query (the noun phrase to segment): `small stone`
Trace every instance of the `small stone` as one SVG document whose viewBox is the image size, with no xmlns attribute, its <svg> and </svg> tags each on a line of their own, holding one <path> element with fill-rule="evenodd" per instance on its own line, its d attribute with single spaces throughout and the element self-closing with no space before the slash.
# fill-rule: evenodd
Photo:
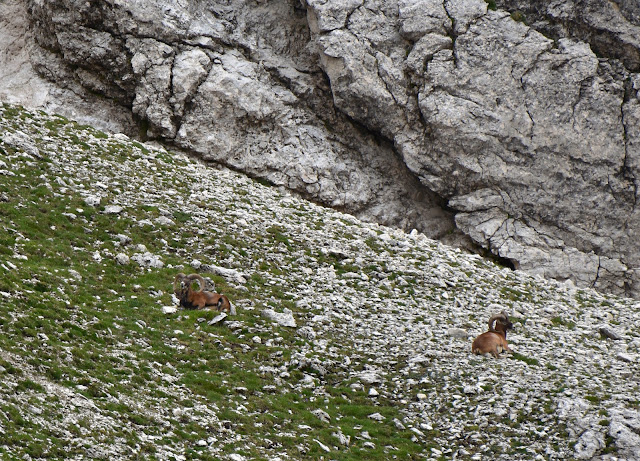
<svg viewBox="0 0 640 461">
<path fill-rule="evenodd" d="M 120 254 L 116 255 L 116 260 L 117 264 L 121 265 L 125 265 L 129 264 L 130 260 L 128 256 L 127 255 L 123 253 L 118 253 Z"/>
<path fill-rule="evenodd" d="M 347 436 L 340 431 L 341 432 L 333 433 L 332 432 L 332 436 L 337 438 L 340 444 L 344 446 L 348 446 L 350 443 L 350 436 Z"/>
<path fill-rule="evenodd" d="M 168 314 L 172 314 L 177 312 L 177 308 L 174 306 L 163 306 L 162 309 L 163 314 L 167 315 Z"/>
<path fill-rule="evenodd" d="M 601 337 L 608 338 L 614 340 L 621 340 L 622 336 L 617 332 L 610 327 L 605 325 L 599 328 L 599 333 L 603 336 Z"/>
<path fill-rule="evenodd" d="M 290 327 L 295 328 L 297 325 L 294 318 L 291 309 L 285 308 L 282 313 L 277 312 L 271 309 L 266 309 L 262 310 L 261 315 L 278 324 L 285 327 Z"/>
<path fill-rule="evenodd" d="M 314 330 L 310 327 L 309 326 L 305 326 L 298 329 L 297 334 L 302 337 L 306 339 L 311 340 L 315 339 L 317 335 L 316 334 Z"/>
<path fill-rule="evenodd" d="M 221 313 L 212 319 L 208 324 L 211 325 L 217 324 L 224 320 L 227 316 L 227 314 L 223 312 L 224 313 Z"/>
<path fill-rule="evenodd" d="M 130 140 L 130 139 L 126 134 L 122 133 L 116 133 L 112 135 L 112 138 L 119 141 L 126 142 Z"/>
<path fill-rule="evenodd" d="M 398 429 L 401 430 L 405 430 L 406 428 L 402 422 L 396 418 L 394 418 L 393 421 L 394 426 Z"/>
<path fill-rule="evenodd" d="M 243 284 L 247 283 L 249 276 L 238 271 L 237 270 L 213 265 L 204 264 L 197 260 L 192 261 L 192 267 L 193 267 L 202 272 L 207 272 L 215 274 L 223 277 L 229 281 L 234 283 Z M 197 268 L 195 264 L 198 264 Z"/>
<path fill-rule="evenodd" d="M 375 397 L 379 396 L 379 392 L 374 388 L 370 388 L 368 395 L 371 397 Z"/>
<path fill-rule="evenodd" d="M 372 414 L 367 417 L 373 420 L 378 421 L 380 422 L 385 420 L 386 418 L 382 415 L 379 413 L 374 413 Z"/>
<path fill-rule="evenodd" d="M 381 375 L 378 372 L 369 370 L 363 372 L 358 375 L 359 379 L 365 384 L 371 385 L 376 384 L 381 384 L 383 380 Z"/>
<path fill-rule="evenodd" d="M 118 205 L 107 205 L 104 210 L 104 214 L 119 214 L 123 211 L 123 207 Z"/>
<path fill-rule="evenodd" d="M 40 415 L 43 413 L 43 409 L 31 405 L 28 406 L 28 411 L 36 415 Z"/>
<path fill-rule="evenodd" d="M 138 253 L 134 254 L 130 259 L 134 261 L 139 265 L 143 267 L 152 268 L 161 268 L 164 266 L 164 262 L 160 258 L 160 257 L 147 252 L 143 254 Z"/>
<path fill-rule="evenodd" d="M 122 245 L 126 245 L 130 243 L 131 243 L 132 239 L 128 236 L 123 234 L 117 234 L 116 236 L 116 240 Z"/>
<path fill-rule="evenodd" d="M 624 362 L 631 363 L 636 362 L 636 357 L 632 355 L 624 353 L 618 353 L 615 358 Z"/>
<path fill-rule="evenodd" d="M 155 221 L 156 223 L 161 225 L 170 226 L 175 224 L 174 221 L 169 218 L 164 216 L 159 216 Z"/>
<path fill-rule="evenodd" d="M 331 419 L 329 414 L 324 411 L 320 409 L 318 409 L 311 412 L 312 414 L 322 421 L 329 424 Z"/>
<path fill-rule="evenodd" d="M 88 196 L 87 198 L 86 196 L 84 201 L 87 206 L 96 207 L 100 205 L 101 199 L 99 196 Z"/>
<path fill-rule="evenodd" d="M 328 453 L 331 452 L 330 448 L 322 443 L 316 439 L 313 440 L 319 445 L 321 449 Z"/>
<path fill-rule="evenodd" d="M 469 333 L 466 330 L 458 328 L 452 328 L 448 329 L 447 334 L 451 337 L 461 339 L 465 339 L 469 337 Z"/>
<path fill-rule="evenodd" d="M 463 390 L 464 393 L 469 395 L 470 394 L 475 394 L 479 391 L 478 390 L 476 386 L 468 385 L 469 386 L 465 386 Z"/>
</svg>

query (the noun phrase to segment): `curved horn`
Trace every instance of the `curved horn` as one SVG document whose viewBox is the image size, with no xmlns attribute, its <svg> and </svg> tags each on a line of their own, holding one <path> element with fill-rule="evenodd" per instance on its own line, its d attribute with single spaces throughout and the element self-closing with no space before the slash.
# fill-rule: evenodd
<svg viewBox="0 0 640 461">
<path fill-rule="evenodd" d="M 495 331 L 494 324 L 497 320 L 502 320 L 505 324 L 509 322 L 507 314 L 503 310 L 501 313 L 493 315 L 489 320 L 488 323 L 489 327 L 489 331 Z"/>
<path fill-rule="evenodd" d="M 201 292 L 204 290 L 205 286 L 205 281 L 203 277 L 200 275 L 195 273 L 187 276 L 187 277 L 190 281 L 191 282 L 195 280 L 197 280 L 199 284 L 199 290 L 197 290 L 197 292 Z"/>
<path fill-rule="evenodd" d="M 503 314 L 502 313 L 500 314 L 496 314 L 491 317 L 488 322 L 489 331 L 495 331 L 494 324 L 496 320 L 503 318 Z"/>
<path fill-rule="evenodd" d="M 178 273 L 174 279 L 173 286 L 174 292 L 178 291 L 177 290 L 178 282 L 182 282 L 186 276 L 185 275 L 184 273 Z"/>
</svg>

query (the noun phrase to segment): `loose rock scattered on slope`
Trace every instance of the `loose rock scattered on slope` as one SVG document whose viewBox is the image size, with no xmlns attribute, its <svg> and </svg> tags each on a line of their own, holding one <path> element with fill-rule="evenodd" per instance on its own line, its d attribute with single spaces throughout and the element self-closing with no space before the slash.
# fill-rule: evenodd
<svg viewBox="0 0 640 461">
<path fill-rule="evenodd" d="M 342 449 L 362 453 L 381 447 L 370 429 L 347 426 L 341 417 L 326 417 L 350 392 L 365 394 L 370 401 L 369 424 L 409 431 L 423 458 L 500 459 L 585 459 L 610 453 L 632 460 L 640 449 L 634 429 L 639 418 L 638 386 L 640 306 L 636 302 L 518 273 L 436 242 L 417 232 L 405 233 L 310 204 L 281 189 L 261 185 L 228 170 L 214 170 L 156 146 L 131 143 L 121 136 L 94 136 L 89 129 L 78 127 L 74 133 L 99 155 L 87 159 L 86 152 L 67 135 L 47 131 L 48 115 L 34 112 L 22 120 L 2 118 L 0 131 L 2 158 L 10 172 L 25 162 L 38 162 L 26 140 L 51 164 L 41 181 L 82 199 L 110 191 L 109 204 L 122 207 L 120 219 L 139 220 L 135 211 L 151 204 L 160 215 L 177 207 L 189 219 L 181 225 L 195 230 L 180 253 L 185 264 L 193 261 L 243 274 L 244 281 L 261 280 L 262 292 L 241 291 L 242 281 L 235 278 L 239 295 L 235 301 L 245 320 L 226 320 L 214 326 L 198 323 L 200 329 L 221 327 L 235 332 L 238 351 L 220 349 L 222 359 L 259 347 L 272 348 L 274 353 L 244 372 L 270 378 L 260 392 L 266 395 L 310 395 L 318 421 L 327 427 L 334 443 L 322 438 L 314 427 L 299 427 L 289 434 L 268 433 L 260 446 L 251 438 L 221 431 L 218 437 L 228 459 L 241 459 L 228 448 L 259 450 L 265 458 L 288 457 L 277 447 L 284 436 L 295 441 L 300 454 L 316 448 L 339 458 Z M 517 354 L 496 360 L 471 355 L 470 339 L 485 330 L 488 316 L 502 308 L 508 311 L 516 327 L 508 339 Z M 176 408 L 172 411 L 200 425 L 231 408 L 236 415 L 253 415 L 243 403 L 247 391 L 238 386 L 228 402 L 212 404 L 195 395 L 196 409 Z M 117 254 L 96 240 L 90 253 L 98 251 L 104 265 L 106 257 L 146 255 L 137 244 L 115 237 Z M 184 349 L 182 330 L 169 327 L 182 313 L 166 311 L 159 299 L 156 312 L 173 332 L 169 343 L 178 352 Z M 286 328 L 296 328 L 298 347 L 287 360 L 278 348 Z M 172 234 L 163 234 L 162 225 L 145 221 L 143 229 L 152 229 L 168 255 L 158 254 L 159 261 L 170 256 Z M 248 329 L 247 320 L 258 318 L 265 309 L 287 317 L 285 328 L 269 321 Z M 145 403 L 159 422 L 173 420 L 160 402 L 145 394 Z M 118 455 L 124 447 L 93 438 L 96 451 Z M 387 418 L 376 406 L 389 401 L 402 413 L 398 418 Z M 109 145 L 135 149 L 135 156 L 125 159 L 110 153 Z M 75 411 L 68 405 L 59 406 L 61 432 Z M 103 409 L 94 413 L 105 428 L 119 423 Z M 179 446 L 160 437 L 155 442 L 179 459 Z M 164 393 L 175 394 L 170 384 L 177 378 L 166 370 L 162 375 Z M 221 457 L 217 443 L 202 439 L 202 448 Z M 2 264 L 20 264 L 19 258 L 3 254 Z M 143 269 L 151 273 L 167 269 L 150 263 Z M 135 327 L 144 332 L 152 327 L 140 319 Z M 23 363 L 21 358 L 4 354 L 5 361 Z M 89 399 L 87 405 L 104 405 L 98 398 Z M 221 227 L 219 207 L 223 207 L 226 220 Z M 343 395 L 334 395 L 335 386 L 344 387 Z M 265 235 L 273 236 L 269 247 L 264 247 Z M 396 447 L 383 447 L 391 458 Z M 97 231 L 86 221 L 88 235 Z"/>
</svg>

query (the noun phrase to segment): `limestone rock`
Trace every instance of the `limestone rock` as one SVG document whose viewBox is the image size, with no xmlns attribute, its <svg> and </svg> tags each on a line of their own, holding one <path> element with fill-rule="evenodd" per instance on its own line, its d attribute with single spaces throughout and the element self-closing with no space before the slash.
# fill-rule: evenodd
<svg viewBox="0 0 640 461">
<path fill-rule="evenodd" d="M 86 197 L 85 196 L 84 203 L 88 206 L 96 207 L 99 206 L 102 198 L 96 195 L 90 195 Z"/>
<path fill-rule="evenodd" d="M 177 312 L 177 308 L 174 306 L 163 306 L 162 309 L 163 314 L 167 315 L 176 313 Z"/>
<path fill-rule="evenodd" d="M 329 414 L 323 410 L 319 409 L 312 411 L 311 413 L 323 422 L 328 424 L 331 420 L 331 418 Z"/>
<path fill-rule="evenodd" d="M 157 254 L 155 255 L 149 252 L 139 253 L 134 254 L 130 259 L 134 261 L 139 265 L 146 268 L 160 268 L 164 267 L 164 263 Z"/>
<path fill-rule="evenodd" d="M 287 327 L 295 328 L 297 325 L 295 319 L 291 310 L 286 308 L 285 308 L 283 312 L 277 312 L 272 309 L 265 309 L 261 311 L 262 316 L 282 326 Z"/>
<path fill-rule="evenodd" d="M 256 3 L 233 2 L 221 9 L 175 2 L 167 10 L 163 2 L 106 2 L 99 11 L 65 0 L 55 4 L 25 0 L 36 31 L 33 57 L 34 67 L 48 78 L 81 94 L 99 94 L 126 107 L 141 121 L 146 136 L 161 138 L 213 160 L 298 191 L 327 205 L 344 208 L 359 216 L 404 228 L 416 228 L 433 237 L 447 235 L 454 225 L 451 213 L 443 209 L 438 198 L 416 180 L 394 153 L 391 145 L 375 133 L 368 132 L 332 107 L 331 94 L 310 43 L 306 15 L 297 1 L 287 0 L 272 8 Z"/>
<path fill-rule="evenodd" d="M 124 253 L 118 253 L 115 258 L 117 263 L 120 265 L 125 265 L 129 264 L 130 260 L 130 258 Z"/>
<path fill-rule="evenodd" d="M 223 321 L 227 316 L 227 314 L 223 312 L 215 317 L 210 321 L 207 323 L 210 325 L 214 325 L 219 323 Z"/>
<path fill-rule="evenodd" d="M 469 332 L 463 329 L 459 328 L 450 328 L 447 330 L 447 334 L 452 337 L 455 338 L 461 339 L 465 339 L 469 337 Z"/>
<path fill-rule="evenodd" d="M 635 206 L 638 164 L 637 129 L 638 111 L 637 88 L 624 85 L 625 78 L 633 80 L 633 73 L 606 59 L 598 59 L 586 43 L 565 36 L 556 43 L 504 12 L 488 10 L 484 0 L 465 1 L 398 3 L 398 8 L 372 0 L 351 12 L 348 23 L 323 28 L 328 8 L 308 2 L 314 18 L 310 30 L 320 50 L 321 64 L 331 81 L 335 104 L 352 117 L 393 140 L 405 163 L 426 186 L 446 199 L 456 213 L 456 226 L 477 243 L 526 271 L 619 293 L 639 293 L 634 269 L 639 263 L 635 246 L 640 218 Z"/>
<path fill-rule="evenodd" d="M 608 338 L 614 340 L 621 340 L 622 336 L 615 330 L 609 326 L 608 325 L 604 325 L 604 326 L 599 327 L 598 331 L 599 331 L 603 338 Z"/>
<path fill-rule="evenodd" d="M 107 205 L 104 210 L 104 214 L 111 214 L 116 215 L 122 213 L 123 209 L 123 207 L 118 205 Z"/>
<path fill-rule="evenodd" d="M 496 5 L 511 12 L 514 17 L 525 21 L 533 27 L 548 36 L 556 39 L 570 37 L 587 42 L 597 54 L 621 60 L 629 70 L 636 72 L 640 70 L 640 6 L 635 0 L 616 0 L 612 2 L 592 1 L 585 4 L 572 0 L 559 3 L 539 0 L 521 0 L 513 1 L 497 0 Z"/>
</svg>

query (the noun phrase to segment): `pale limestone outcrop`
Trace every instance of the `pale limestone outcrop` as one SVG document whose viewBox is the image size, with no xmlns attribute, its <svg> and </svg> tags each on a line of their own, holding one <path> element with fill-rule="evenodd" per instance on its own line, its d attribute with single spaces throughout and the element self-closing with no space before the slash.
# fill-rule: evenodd
<svg viewBox="0 0 640 461">
<path fill-rule="evenodd" d="M 407 229 L 416 228 L 433 237 L 450 236 L 455 227 L 452 213 L 443 209 L 441 200 L 413 176 L 386 140 L 335 110 L 325 78 L 320 69 L 308 34 L 305 11 L 297 2 L 283 0 L 268 4 L 241 2 L 219 5 L 202 2 L 101 2 L 100 7 L 75 1 L 28 2 L 36 38 L 42 49 L 33 58 L 41 73 L 67 85 L 78 84 L 92 92 L 104 95 L 130 108 L 144 135 L 172 142 L 201 156 L 297 191 L 324 204 L 351 212 L 359 216 Z"/>
<path fill-rule="evenodd" d="M 321 62 L 330 79 L 336 105 L 354 118 L 390 138 L 410 169 L 432 190 L 448 200 L 449 207 L 456 211 L 456 225 L 476 242 L 527 271 L 622 293 L 638 293 L 635 269 L 640 261 L 635 249 L 640 224 L 640 215 L 636 209 L 638 172 L 637 125 L 638 116 L 637 77 L 615 60 L 599 59 L 586 43 L 567 38 L 553 41 L 501 11 L 488 11 L 485 1 L 403 2 L 392 3 L 373 0 L 356 3 L 340 2 L 342 10 L 319 0 L 308 0 L 311 29 L 321 51 Z M 378 111 L 374 101 L 386 108 Z"/>
</svg>

